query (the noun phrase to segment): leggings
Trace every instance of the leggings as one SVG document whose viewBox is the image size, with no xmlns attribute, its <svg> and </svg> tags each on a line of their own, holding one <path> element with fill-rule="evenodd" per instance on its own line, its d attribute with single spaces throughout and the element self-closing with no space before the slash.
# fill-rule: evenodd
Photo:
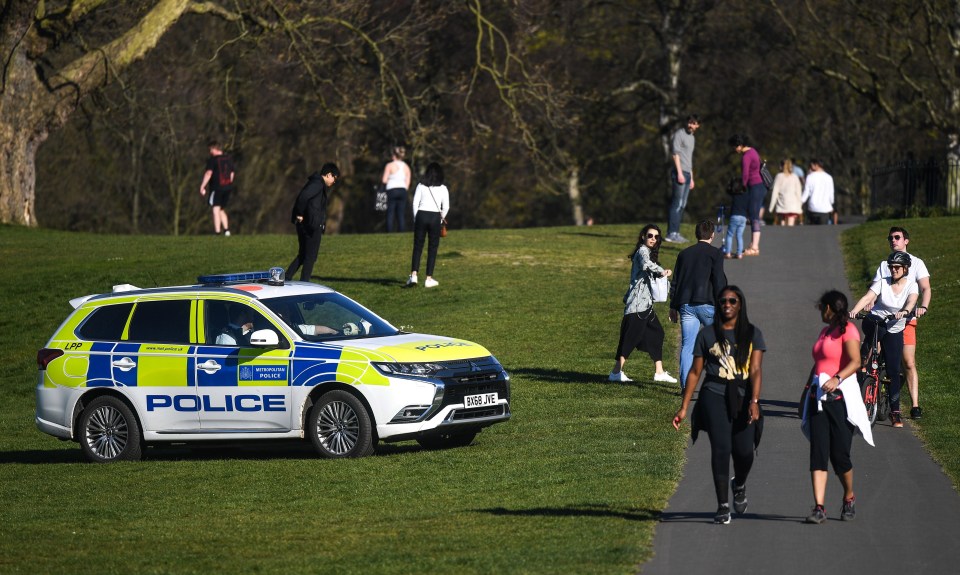
<svg viewBox="0 0 960 575">
<path fill-rule="evenodd" d="M 711 447 L 711 464 L 718 505 L 728 503 L 729 498 L 730 466 L 731 454 L 733 458 L 736 485 L 741 485 L 745 483 L 754 461 L 754 442 L 755 424 L 748 424 L 750 393 L 745 394 L 738 416 L 735 420 L 730 420 L 724 396 L 701 387 L 698 402 L 703 410 L 701 417 L 703 426 L 709 436 Z"/>
</svg>

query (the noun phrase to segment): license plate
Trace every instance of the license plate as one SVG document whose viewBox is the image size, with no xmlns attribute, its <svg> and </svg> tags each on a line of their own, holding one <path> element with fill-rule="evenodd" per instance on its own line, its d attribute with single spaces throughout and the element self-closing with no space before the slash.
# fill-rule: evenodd
<svg viewBox="0 0 960 575">
<path fill-rule="evenodd" d="M 488 393 L 486 394 L 482 394 L 466 396 L 464 398 L 464 408 L 471 408 L 482 407 L 496 404 L 498 400 L 498 393 Z"/>
</svg>

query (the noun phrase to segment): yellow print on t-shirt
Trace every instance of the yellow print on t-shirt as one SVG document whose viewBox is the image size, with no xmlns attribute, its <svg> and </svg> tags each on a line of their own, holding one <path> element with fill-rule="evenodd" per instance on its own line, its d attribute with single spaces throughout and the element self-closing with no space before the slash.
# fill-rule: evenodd
<svg viewBox="0 0 960 575">
<path fill-rule="evenodd" d="M 746 379 L 749 377 L 749 363 L 752 352 L 752 342 L 747 356 L 747 360 L 743 365 L 738 368 L 736 364 L 736 358 L 729 353 L 731 347 L 728 342 L 715 342 L 709 351 L 711 355 L 717 359 L 719 364 L 718 377 L 725 380 Z"/>
</svg>

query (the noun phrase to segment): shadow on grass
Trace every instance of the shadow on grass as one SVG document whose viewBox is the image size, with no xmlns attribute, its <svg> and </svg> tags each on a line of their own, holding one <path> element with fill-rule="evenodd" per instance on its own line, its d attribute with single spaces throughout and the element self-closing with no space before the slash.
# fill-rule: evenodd
<svg viewBox="0 0 960 575">
<path fill-rule="evenodd" d="M 359 283 L 364 284 L 387 286 L 399 285 L 402 286 L 405 284 L 406 278 L 361 278 L 339 277 L 322 277 L 314 275 L 310 279 L 316 279 L 323 285 L 328 285 L 328 282 Z"/>
<path fill-rule="evenodd" d="M 622 236 L 614 234 L 607 233 L 589 232 L 561 232 L 557 235 L 583 236 L 585 237 L 608 238 L 615 238 L 622 239 Z"/>
<path fill-rule="evenodd" d="M 607 374 L 585 373 L 565 370 L 534 368 L 515 368 L 509 370 L 512 376 L 529 378 L 551 383 L 601 385 L 634 387 L 640 389 L 648 389 L 663 395 L 679 397 L 679 389 L 678 384 L 660 382 L 636 380 L 629 382 L 612 382 L 607 379 Z"/>
<path fill-rule="evenodd" d="M 150 461 L 206 461 L 239 460 L 253 461 L 260 460 L 323 460 L 309 443 L 296 441 L 262 441 L 254 445 L 222 442 L 196 443 L 189 446 L 152 445 L 145 450 L 143 459 Z M 87 461 L 78 447 L 61 449 L 12 451 L 0 451 L 0 464 L 23 464 L 42 465 L 83 463 Z M 375 456 L 391 456 L 428 451 L 415 443 L 381 444 L 377 446 Z"/>
<path fill-rule="evenodd" d="M 651 509 L 639 509 L 627 511 L 614 508 L 607 505 L 585 503 L 587 504 L 559 507 L 538 507 L 526 509 L 510 509 L 499 507 L 474 510 L 478 512 L 501 516 L 535 516 L 558 517 L 608 517 L 624 519 L 632 521 L 647 521 L 656 520 L 660 515 L 660 511 Z"/>
</svg>

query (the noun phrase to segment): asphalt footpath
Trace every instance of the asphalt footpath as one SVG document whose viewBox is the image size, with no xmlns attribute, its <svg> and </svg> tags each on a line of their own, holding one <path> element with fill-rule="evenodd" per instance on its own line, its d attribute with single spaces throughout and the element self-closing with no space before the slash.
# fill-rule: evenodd
<svg viewBox="0 0 960 575">
<path fill-rule="evenodd" d="M 750 321 L 762 330 L 768 348 L 763 361 L 762 409 L 766 418 L 763 439 L 747 484 L 748 510 L 727 525 L 713 525 L 716 504 L 710 471 L 708 438 L 702 433 L 697 443 L 689 446 L 683 477 L 656 527 L 653 559 L 638 568 L 644 575 L 712 573 L 843 574 L 959 573 L 960 565 L 960 498 L 939 466 L 930 457 L 912 430 L 912 421 L 905 419 L 904 429 L 893 429 L 888 422 L 878 422 L 873 430 L 876 447 L 871 447 L 857 434 L 852 451 L 858 514 L 854 522 L 841 522 L 842 489 L 831 468 L 825 504 L 828 520 L 821 526 L 803 523 L 813 504 L 809 467 L 809 445 L 802 434 L 796 408 L 803 382 L 812 365 L 811 348 L 822 326 L 815 304 L 824 291 L 835 288 L 847 293 L 852 305 L 863 294 L 848 292 L 838 235 L 849 226 L 831 226 L 763 227 L 760 256 L 724 262 L 729 282 L 744 290 Z M 905 411 L 909 410 L 909 397 L 904 386 Z M 920 346 L 924 338 L 922 323 L 919 332 Z M 684 424 L 683 431 L 689 439 L 689 424 Z"/>
</svg>

